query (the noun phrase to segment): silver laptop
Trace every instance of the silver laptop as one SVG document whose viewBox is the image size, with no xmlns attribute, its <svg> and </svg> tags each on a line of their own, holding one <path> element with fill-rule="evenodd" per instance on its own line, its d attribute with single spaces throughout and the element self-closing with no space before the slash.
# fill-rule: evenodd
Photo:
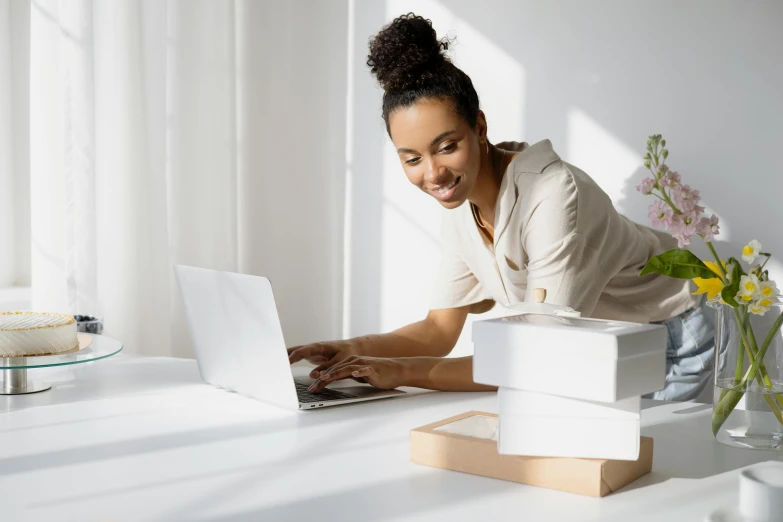
<svg viewBox="0 0 783 522">
<path fill-rule="evenodd" d="M 208 383 L 284 408 L 306 410 L 404 395 L 404 390 L 382 390 L 351 380 L 332 383 L 323 392 L 311 393 L 306 390 L 313 381 L 308 375 L 311 368 L 298 363 L 293 367 L 289 365 L 288 356 L 270 282 L 267 278 L 212 270 L 181 265 L 174 265 L 192 342 L 201 376 Z"/>
</svg>

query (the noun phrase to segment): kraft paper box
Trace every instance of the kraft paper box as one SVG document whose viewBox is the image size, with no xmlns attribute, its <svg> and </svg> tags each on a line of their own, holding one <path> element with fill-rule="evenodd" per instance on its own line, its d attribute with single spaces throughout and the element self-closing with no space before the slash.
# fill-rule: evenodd
<svg viewBox="0 0 783 522">
<path fill-rule="evenodd" d="M 598 458 L 620 460 L 638 460 L 640 447 L 640 412 L 641 400 L 638 396 L 611 403 L 607 403 L 562 397 L 534 392 L 501 387 L 498 391 L 498 452 L 503 455 L 518 455 L 554 457 Z"/>
<path fill-rule="evenodd" d="M 665 326 L 659 325 L 532 313 L 474 322 L 472 336 L 474 344 L 473 375 L 475 383 L 512 388 L 593 401 L 612 402 L 664 389 L 666 368 L 667 331 Z"/>
<path fill-rule="evenodd" d="M 497 418 L 495 414 L 476 411 L 471 411 L 412 430 L 410 437 L 410 459 L 415 463 L 557 490 L 598 497 L 606 496 L 651 471 L 653 452 L 653 439 L 641 436 L 639 460 L 633 461 L 499 455 L 495 436 L 497 429 Z"/>
</svg>

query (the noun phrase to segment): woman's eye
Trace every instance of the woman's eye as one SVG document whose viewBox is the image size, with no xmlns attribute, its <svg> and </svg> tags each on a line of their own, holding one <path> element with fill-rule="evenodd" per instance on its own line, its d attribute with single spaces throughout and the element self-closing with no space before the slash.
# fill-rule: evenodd
<svg viewBox="0 0 783 522">
<path fill-rule="evenodd" d="M 452 143 L 444 147 L 439 151 L 442 152 L 449 152 L 453 150 L 456 146 L 457 145 Z"/>
<path fill-rule="evenodd" d="M 412 165 L 418 162 L 420 158 L 413 158 L 406 160 L 406 164 Z"/>
</svg>

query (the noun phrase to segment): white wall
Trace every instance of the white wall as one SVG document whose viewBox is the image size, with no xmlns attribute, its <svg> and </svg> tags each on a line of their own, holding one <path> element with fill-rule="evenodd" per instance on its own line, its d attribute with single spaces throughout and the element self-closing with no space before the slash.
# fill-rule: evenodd
<svg viewBox="0 0 783 522">
<path fill-rule="evenodd" d="M 11 69 L 10 34 L 10 7 L 8 3 L 0 3 L 0 223 L 5 223 L 6 227 L 0 227 L 0 245 L 13 245 L 15 241 L 14 229 L 13 225 L 15 220 L 12 194 L 14 190 L 13 163 L 11 135 L 10 115 L 12 102 L 10 74 Z M 14 248 L 0 248 L 0 287 L 10 286 L 15 280 L 15 269 Z"/>
<path fill-rule="evenodd" d="M 30 9 L 28 0 L 11 0 L 10 7 L 11 12 L 12 68 L 11 84 L 13 101 L 11 111 L 12 127 L 15 133 L 14 140 L 13 167 L 16 180 L 14 190 L 15 226 L 16 230 L 15 245 L 15 285 L 26 287 L 31 284 L 30 209 L 29 131 L 28 115 L 29 111 L 29 29 Z"/>
<path fill-rule="evenodd" d="M 346 164 L 345 160 L 348 9 L 346 1 L 323 2 L 311 0 L 304 2 L 242 2 L 240 47 L 247 51 L 240 58 L 240 96 L 245 109 L 239 121 L 240 174 L 245 181 L 238 196 L 241 215 L 240 243 L 249 245 L 240 255 L 239 265 L 242 272 L 268 276 L 272 282 L 287 344 L 291 345 L 341 337 L 343 280 L 343 247 L 342 238 Z"/>
<path fill-rule="evenodd" d="M 365 64 L 368 38 L 393 18 L 410 10 L 432 19 L 437 33 L 456 36 L 455 61 L 473 79 L 490 124 L 490 139 L 535 142 L 549 137 L 560 156 L 590 173 L 612 197 L 618 209 L 637 222 L 648 224 L 646 208 L 651 201 L 634 190 L 645 174 L 641 160 L 649 134 L 663 133 L 670 149 L 669 164 L 693 187 L 700 190 L 708 210 L 720 216 L 722 231 L 715 245 L 721 254 L 738 256 L 740 247 L 754 237 L 778 258 L 769 263 L 773 277 L 783 278 L 783 238 L 777 230 L 783 214 L 779 202 L 783 188 L 783 172 L 775 155 L 783 139 L 783 53 L 783 4 L 777 2 L 658 1 L 653 3 L 617 1 L 582 2 L 388 0 L 383 3 L 355 2 L 353 70 L 353 218 L 351 241 L 350 301 L 345 324 L 346 335 L 387 330 L 424 316 L 432 279 L 439 263 L 439 205 L 408 185 L 386 136 L 380 116 L 381 89 L 376 88 Z M 465 334 L 455 355 L 470 353 Z M 693 250 L 706 258 L 706 248 L 698 244 Z"/>
</svg>

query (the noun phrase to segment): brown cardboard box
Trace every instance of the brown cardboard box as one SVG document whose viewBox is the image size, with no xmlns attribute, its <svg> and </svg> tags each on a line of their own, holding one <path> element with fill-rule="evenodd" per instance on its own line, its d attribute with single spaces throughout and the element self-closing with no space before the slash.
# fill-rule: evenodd
<svg viewBox="0 0 783 522">
<path fill-rule="evenodd" d="M 415 463 L 574 493 L 603 497 L 651 471 L 653 451 L 653 439 L 641 436 L 640 455 L 638 461 L 630 461 L 500 455 L 497 450 L 497 442 L 490 438 L 479 438 L 436 430 L 436 428 L 473 416 L 498 417 L 494 414 L 476 411 L 471 411 L 412 430 L 410 441 L 410 460 Z"/>
</svg>

